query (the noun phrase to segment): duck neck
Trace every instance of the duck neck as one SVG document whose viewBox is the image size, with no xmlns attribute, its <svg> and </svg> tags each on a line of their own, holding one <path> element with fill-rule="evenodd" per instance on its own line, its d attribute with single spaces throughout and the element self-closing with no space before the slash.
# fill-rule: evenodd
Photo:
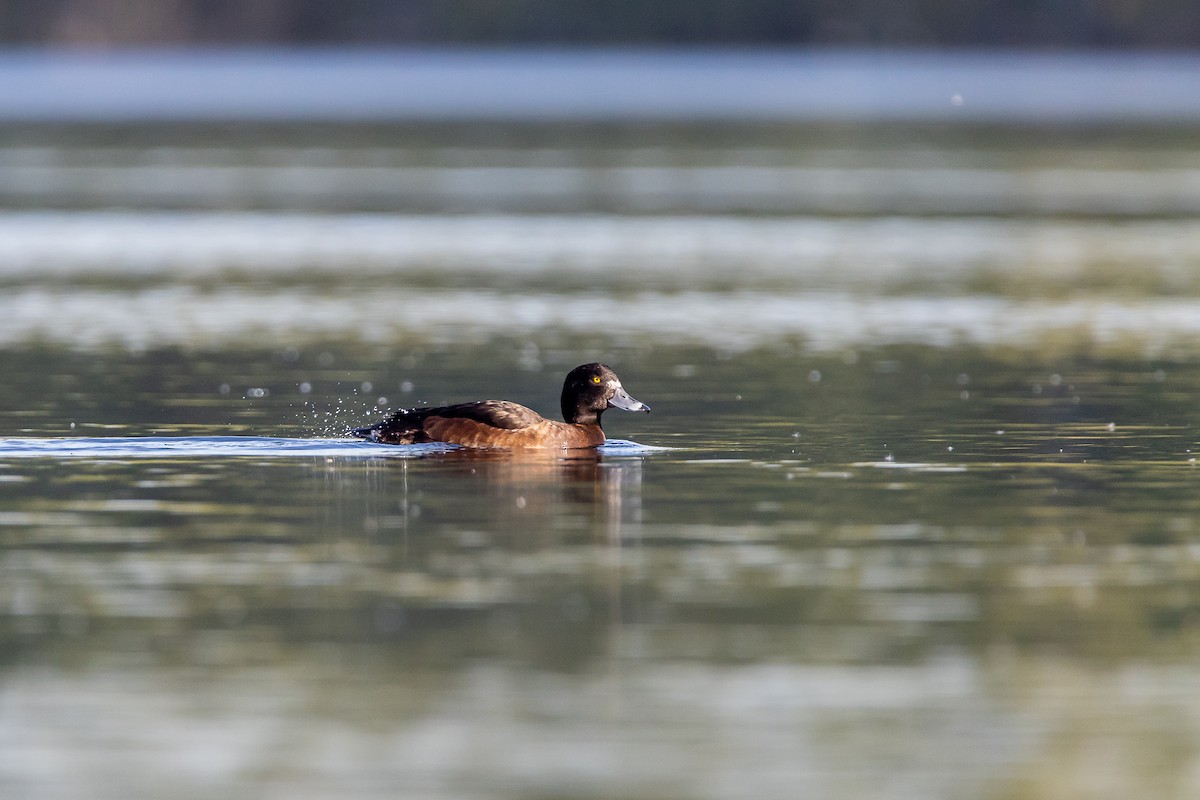
<svg viewBox="0 0 1200 800">
<path fill-rule="evenodd" d="M 594 425 L 601 428 L 600 418 L 601 412 L 593 410 L 576 407 L 571 407 L 564 401 L 562 410 L 564 418 L 568 423 L 582 425 Z"/>
</svg>

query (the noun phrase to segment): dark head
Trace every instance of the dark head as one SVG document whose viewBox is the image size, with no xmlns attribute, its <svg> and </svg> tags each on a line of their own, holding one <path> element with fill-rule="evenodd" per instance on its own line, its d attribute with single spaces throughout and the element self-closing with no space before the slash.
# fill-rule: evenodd
<svg viewBox="0 0 1200 800">
<path fill-rule="evenodd" d="M 634 399 L 624 390 L 618 377 L 609 366 L 597 363 L 590 363 L 575 368 L 566 376 L 561 397 L 563 417 L 567 422 L 599 424 L 601 414 L 609 408 L 614 407 L 629 411 L 650 412 L 650 407 Z"/>
</svg>

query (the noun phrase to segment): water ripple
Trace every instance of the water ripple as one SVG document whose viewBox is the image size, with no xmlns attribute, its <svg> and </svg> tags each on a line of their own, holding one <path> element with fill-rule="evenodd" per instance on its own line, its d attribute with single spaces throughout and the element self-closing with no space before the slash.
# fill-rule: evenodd
<svg viewBox="0 0 1200 800">
<path fill-rule="evenodd" d="M 389 445 L 342 438 L 302 438 L 235 436 L 198 436 L 194 437 L 126 437 L 0 438 L 0 459 L 27 458 L 82 459 L 137 458 L 163 459 L 217 457 L 301 458 L 305 457 L 350 458 L 419 458 L 460 449 L 453 445 L 437 443 L 406 445 Z M 612 456 L 638 456 L 665 449 L 640 445 L 634 442 L 613 439 L 599 449 L 602 454 Z"/>
</svg>

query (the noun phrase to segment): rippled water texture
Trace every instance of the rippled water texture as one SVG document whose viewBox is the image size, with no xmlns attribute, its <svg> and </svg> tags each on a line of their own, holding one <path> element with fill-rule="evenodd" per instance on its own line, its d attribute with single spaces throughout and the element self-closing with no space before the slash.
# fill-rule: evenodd
<svg viewBox="0 0 1200 800">
<path fill-rule="evenodd" d="M 29 798 L 213 797 L 630 798 L 1187 798 L 1200 792 L 1200 440 L 1200 195 L 1194 131 L 776 126 L 212 127 L 5 128 L 0 148 L 0 794 Z M 653 414 L 606 413 L 610 443 L 598 452 L 512 453 L 374 445 L 344 438 L 390 408 L 501 397 L 555 417 L 562 375 L 587 360 L 607 361 Z"/>
</svg>

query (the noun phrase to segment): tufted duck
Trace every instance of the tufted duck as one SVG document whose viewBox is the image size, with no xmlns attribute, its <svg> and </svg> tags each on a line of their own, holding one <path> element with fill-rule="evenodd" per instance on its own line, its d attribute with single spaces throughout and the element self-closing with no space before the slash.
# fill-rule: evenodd
<svg viewBox="0 0 1200 800">
<path fill-rule="evenodd" d="M 566 377 L 561 396 L 561 406 L 565 422 L 546 419 L 525 406 L 509 401 L 487 400 L 442 407 L 421 407 L 397 411 L 372 426 L 354 429 L 351 433 L 355 436 L 376 442 L 394 444 L 442 442 L 477 448 L 589 448 L 604 444 L 605 436 L 600 423 L 601 414 L 611 406 L 629 411 L 650 412 L 650 407 L 627 394 L 612 368 L 598 362 L 575 367 Z"/>
</svg>

